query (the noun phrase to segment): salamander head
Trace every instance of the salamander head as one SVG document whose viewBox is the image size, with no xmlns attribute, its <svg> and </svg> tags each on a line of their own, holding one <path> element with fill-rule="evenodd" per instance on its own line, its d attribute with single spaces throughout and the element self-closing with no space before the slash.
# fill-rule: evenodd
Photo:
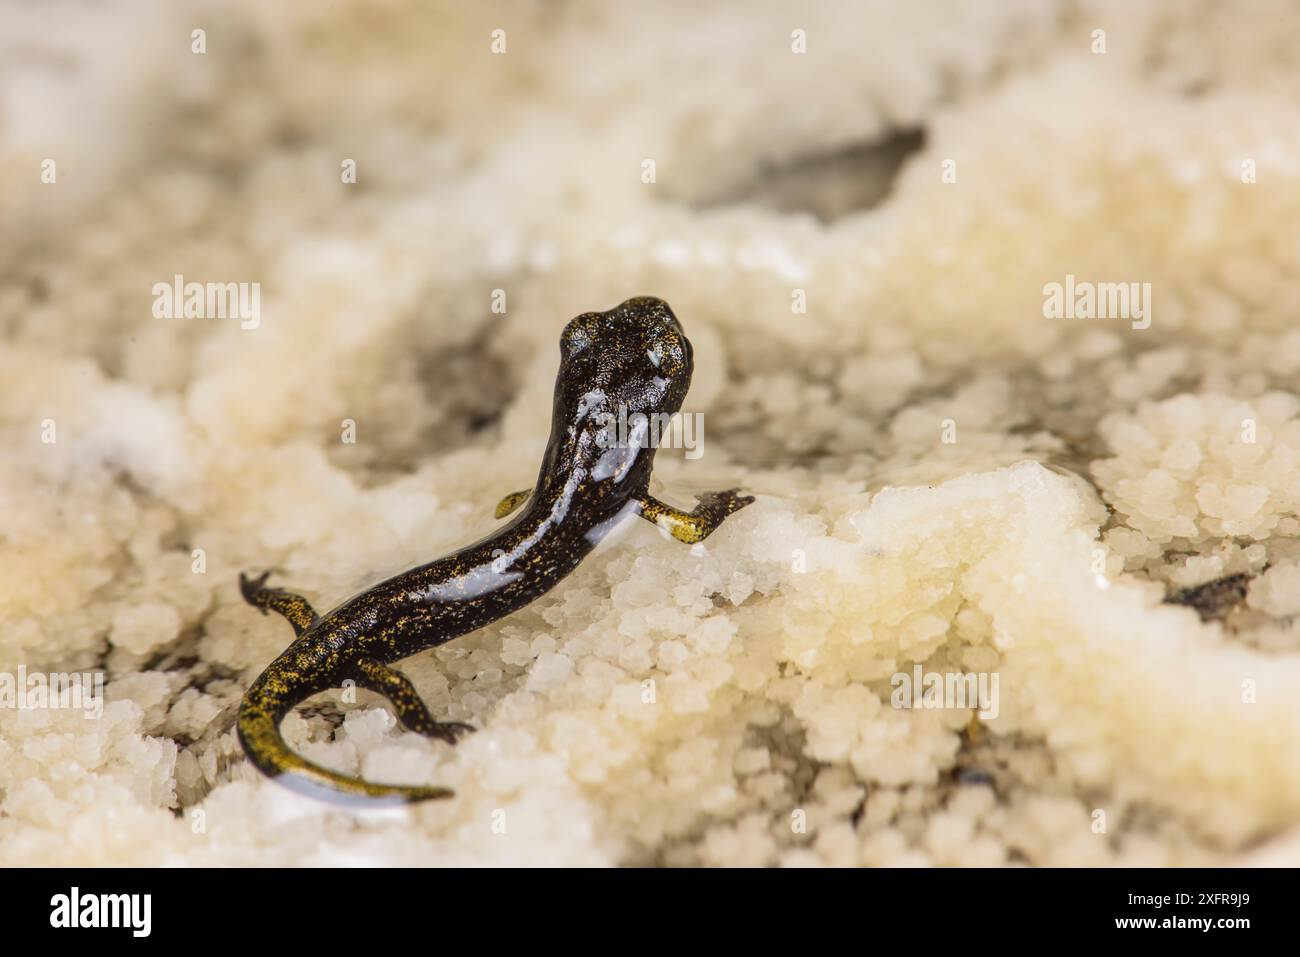
<svg viewBox="0 0 1300 957">
<path fill-rule="evenodd" d="M 657 420 L 652 435 L 661 435 L 670 417 L 681 409 L 693 372 L 693 350 L 668 304 L 655 297 L 635 297 L 608 311 L 581 314 L 569 322 L 560 338 L 561 364 L 556 386 L 553 439 L 569 447 L 569 452 L 597 478 L 611 472 L 621 481 L 635 464 L 647 474 L 654 450 L 637 430 L 639 421 Z M 607 454 L 616 443 L 624 452 Z"/>
<path fill-rule="evenodd" d="M 693 366 L 692 348 L 667 302 L 653 297 L 635 297 L 608 311 L 581 314 L 569 322 L 561 336 L 561 372 L 557 390 L 573 400 L 573 411 L 602 402 L 612 412 L 622 403 L 628 414 L 674 413 L 679 410 L 690 383 Z"/>
</svg>

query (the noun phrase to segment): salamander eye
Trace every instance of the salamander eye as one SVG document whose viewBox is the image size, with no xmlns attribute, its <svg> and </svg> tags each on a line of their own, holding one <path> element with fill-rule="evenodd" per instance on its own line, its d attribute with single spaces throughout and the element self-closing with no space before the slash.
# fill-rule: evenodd
<svg viewBox="0 0 1300 957">
<path fill-rule="evenodd" d="M 578 354 L 591 345 L 592 339 L 591 334 L 587 326 L 576 318 L 567 325 L 562 333 L 560 343 L 562 355 L 566 357 L 571 357 Z"/>
<path fill-rule="evenodd" d="M 647 346 L 647 355 L 651 363 L 655 368 L 670 372 L 674 371 L 681 366 L 685 357 L 682 337 L 670 336 L 655 337 Z"/>
</svg>

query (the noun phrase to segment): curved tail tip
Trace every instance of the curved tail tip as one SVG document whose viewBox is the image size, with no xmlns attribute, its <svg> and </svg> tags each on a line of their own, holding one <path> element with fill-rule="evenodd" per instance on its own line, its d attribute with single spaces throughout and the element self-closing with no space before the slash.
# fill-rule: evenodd
<svg viewBox="0 0 1300 957">
<path fill-rule="evenodd" d="M 378 784 L 330 770 L 310 762 L 292 751 L 279 732 L 281 710 L 273 705 L 250 705 L 250 698 L 254 693 L 251 688 L 241 705 L 237 728 L 240 744 L 253 765 L 274 782 L 290 790 L 315 799 L 353 808 L 379 808 L 454 797 L 456 792 L 444 787 L 413 785 Z"/>
<path fill-rule="evenodd" d="M 425 801 L 450 799 L 455 796 L 455 792 L 448 788 L 432 786 L 410 786 L 373 784 L 357 779 L 346 779 L 346 784 L 341 781 L 319 781 L 307 776 L 289 772 L 269 778 L 274 782 L 296 793 L 335 805 L 357 809 L 376 809 L 402 806 Z"/>
</svg>

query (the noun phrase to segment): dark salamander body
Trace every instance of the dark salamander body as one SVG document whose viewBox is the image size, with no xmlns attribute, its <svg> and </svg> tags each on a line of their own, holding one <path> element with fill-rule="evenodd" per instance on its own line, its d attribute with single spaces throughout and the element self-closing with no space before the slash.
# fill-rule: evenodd
<svg viewBox="0 0 1300 957">
<path fill-rule="evenodd" d="M 692 349 L 672 311 L 663 300 L 641 296 L 606 312 L 580 314 L 563 331 L 550 437 L 535 487 L 507 495 L 496 508 L 499 519 L 524 506 L 515 518 L 487 539 L 377 584 L 321 617 L 302 596 L 264 585 L 267 576 L 239 578 L 244 599 L 264 612 L 274 610 L 289 620 L 298 637 L 247 690 L 240 707 L 237 732 L 246 754 L 262 772 L 297 790 L 330 800 L 404 802 L 453 796 L 446 788 L 373 784 L 319 767 L 291 751 L 279 733 L 281 720 L 297 703 L 348 680 L 387 697 L 401 723 L 412 731 L 454 742 L 470 726 L 434 720 L 408 679 L 389 664 L 474 631 L 532 602 L 565 578 L 622 518 L 636 513 L 687 543 L 702 541 L 729 515 L 753 501 L 734 490 L 704 494 L 693 512 L 683 513 L 650 497 L 648 489 L 655 451 L 645 431 L 634 427 L 624 441 L 611 441 L 611 419 L 673 415 L 681 408 L 693 371 Z"/>
</svg>

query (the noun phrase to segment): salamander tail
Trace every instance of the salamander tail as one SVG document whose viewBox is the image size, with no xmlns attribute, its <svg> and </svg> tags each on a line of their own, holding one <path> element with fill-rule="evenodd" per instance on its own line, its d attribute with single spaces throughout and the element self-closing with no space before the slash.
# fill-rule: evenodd
<svg viewBox="0 0 1300 957">
<path fill-rule="evenodd" d="M 375 784 L 326 769 L 304 759 L 290 749 L 280 733 L 280 722 L 296 702 L 290 696 L 275 694 L 267 675 L 262 675 L 246 693 L 240 707 L 237 727 L 239 740 L 246 754 L 258 769 L 281 785 L 311 797 L 349 806 L 374 807 L 453 797 L 454 791 L 440 787 Z"/>
</svg>

